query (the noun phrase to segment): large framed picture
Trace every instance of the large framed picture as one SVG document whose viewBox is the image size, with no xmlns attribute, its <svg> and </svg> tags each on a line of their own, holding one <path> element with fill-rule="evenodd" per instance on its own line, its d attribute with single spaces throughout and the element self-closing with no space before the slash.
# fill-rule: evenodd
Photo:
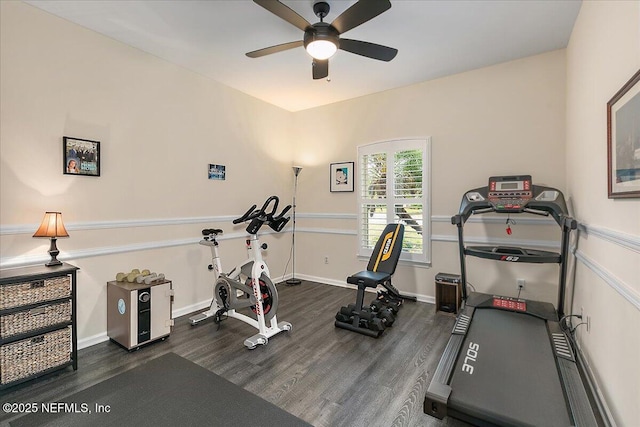
<svg viewBox="0 0 640 427">
<path fill-rule="evenodd" d="M 330 192 L 354 192 L 354 182 L 355 178 L 354 173 L 354 162 L 344 162 L 340 163 L 330 163 Z"/>
<path fill-rule="evenodd" d="M 63 170 L 64 174 L 80 175 L 87 176 L 100 176 L 100 142 L 64 136 L 63 139 Z"/>
<path fill-rule="evenodd" d="M 608 162 L 608 198 L 625 198 L 640 197 L 640 69 L 614 96 L 607 104 Z"/>
</svg>

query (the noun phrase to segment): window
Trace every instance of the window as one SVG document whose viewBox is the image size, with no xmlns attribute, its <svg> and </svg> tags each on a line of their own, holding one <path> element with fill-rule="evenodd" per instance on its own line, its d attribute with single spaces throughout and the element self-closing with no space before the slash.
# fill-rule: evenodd
<svg viewBox="0 0 640 427">
<path fill-rule="evenodd" d="M 429 151 L 430 139 L 412 140 L 387 141 L 358 147 L 359 173 L 358 198 L 359 207 L 358 222 L 359 256 L 369 257 L 386 224 L 398 222 L 405 224 L 405 230 L 401 260 L 430 263 L 430 225 L 429 218 L 430 212 Z"/>
</svg>

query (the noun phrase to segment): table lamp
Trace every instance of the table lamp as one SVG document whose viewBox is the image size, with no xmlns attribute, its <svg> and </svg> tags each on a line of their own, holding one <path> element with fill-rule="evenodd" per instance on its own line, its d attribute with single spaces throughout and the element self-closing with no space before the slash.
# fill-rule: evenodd
<svg viewBox="0 0 640 427">
<path fill-rule="evenodd" d="M 51 239 L 49 252 L 51 259 L 48 263 L 44 264 L 49 267 L 63 264 L 57 258 L 59 251 L 57 248 L 56 241 L 58 237 L 70 237 L 64 226 L 60 212 L 46 212 L 44 217 L 40 226 L 33 236 L 34 237 L 47 237 Z"/>
</svg>

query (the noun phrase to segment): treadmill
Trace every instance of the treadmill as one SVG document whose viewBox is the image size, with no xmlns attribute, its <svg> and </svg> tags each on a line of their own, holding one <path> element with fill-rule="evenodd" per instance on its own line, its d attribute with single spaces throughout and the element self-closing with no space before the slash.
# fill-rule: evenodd
<svg viewBox="0 0 640 427">
<path fill-rule="evenodd" d="M 570 232 L 577 228 L 577 222 L 569 216 L 563 194 L 555 188 L 533 185 L 531 175 L 490 177 L 488 186 L 467 191 L 463 196 L 459 212 L 450 221 L 457 226 L 464 307 L 457 318 L 449 340 L 426 393 L 423 412 L 440 419 L 450 416 L 478 426 L 597 426 L 596 417 L 581 377 L 569 338 L 561 327 L 560 321 L 563 317 Z M 557 309 L 550 303 L 467 291 L 466 255 L 490 260 L 517 263 L 559 263 L 559 283 Z M 551 215 L 562 231 L 560 253 L 509 246 L 464 246 L 463 226 L 471 215 L 490 212 L 513 214 L 524 213 Z"/>
</svg>

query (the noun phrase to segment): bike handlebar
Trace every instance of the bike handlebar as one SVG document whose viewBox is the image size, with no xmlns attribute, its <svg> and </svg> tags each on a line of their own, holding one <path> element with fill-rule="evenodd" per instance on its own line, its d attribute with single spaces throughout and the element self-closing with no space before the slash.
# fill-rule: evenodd
<svg viewBox="0 0 640 427">
<path fill-rule="evenodd" d="M 286 213 L 290 210 L 292 206 L 290 205 L 288 205 L 282 210 L 280 214 L 273 218 L 274 221 L 277 221 L 283 218 Z"/>
<path fill-rule="evenodd" d="M 268 218 L 272 218 L 274 213 L 276 212 L 279 203 L 279 199 L 278 197 L 274 195 L 275 196 L 270 196 L 265 202 L 260 210 L 260 213 L 266 213 L 266 210 L 271 202 L 275 200 L 275 202 L 272 209 L 270 213 L 266 214 Z"/>
<path fill-rule="evenodd" d="M 254 204 L 254 205 L 245 212 L 242 216 L 238 218 L 233 220 L 233 224 L 237 224 L 245 221 L 250 218 L 249 217 L 254 211 L 257 205 Z"/>
<path fill-rule="evenodd" d="M 284 226 L 289 220 L 289 218 L 284 218 L 285 214 L 291 209 L 291 205 L 286 206 L 278 215 L 275 215 L 279 204 L 279 198 L 275 195 L 268 198 L 260 209 L 257 209 L 255 204 L 239 218 L 233 220 L 233 224 L 237 224 L 242 222 L 251 221 L 246 230 L 251 234 L 256 234 L 259 229 L 263 224 L 267 224 L 276 231 L 281 231 Z M 271 204 L 272 205 L 270 212 L 266 212 Z"/>
</svg>

